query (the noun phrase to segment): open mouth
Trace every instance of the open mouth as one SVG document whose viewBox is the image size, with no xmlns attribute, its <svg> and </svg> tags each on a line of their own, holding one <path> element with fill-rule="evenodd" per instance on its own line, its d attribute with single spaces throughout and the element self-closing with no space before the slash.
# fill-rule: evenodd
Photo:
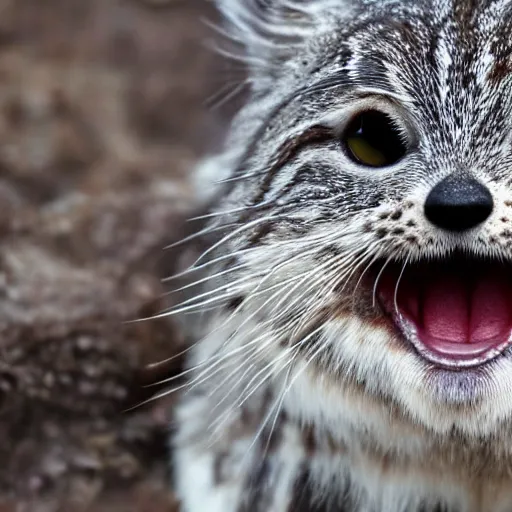
<svg viewBox="0 0 512 512">
<path fill-rule="evenodd" d="M 381 307 L 392 320 L 396 327 L 424 358 L 436 364 L 453 368 L 480 365 L 498 357 L 512 344 L 512 267 L 497 261 L 458 257 L 453 257 L 448 260 L 409 264 L 405 266 L 395 263 L 386 265 L 378 279 L 377 294 Z"/>
</svg>

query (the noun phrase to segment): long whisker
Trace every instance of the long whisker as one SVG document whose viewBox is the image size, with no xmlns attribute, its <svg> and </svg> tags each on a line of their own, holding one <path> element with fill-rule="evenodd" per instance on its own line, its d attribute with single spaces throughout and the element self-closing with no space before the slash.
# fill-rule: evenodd
<svg viewBox="0 0 512 512">
<path fill-rule="evenodd" d="M 252 205 L 246 205 L 242 207 L 239 207 L 228 210 L 219 211 L 215 211 L 199 216 L 192 217 L 186 220 L 189 222 L 192 222 L 202 220 L 210 219 L 222 216 L 229 215 L 236 213 L 247 212 L 247 211 L 256 210 L 265 206 L 272 204 L 272 201 L 267 201 L 259 203 Z"/>
<path fill-rule="evenodd" d="M 325 286 L 320 287 L 315 295 L 309 299 L 308 307 L 302 309 L 311 310 L 316 310 L 319 308 L 314 308 L 310 306 L 320 299 L 324 295 L 328 297 L 332 295 L 334 289 L 339 286 L 340 282 L 345 281 L 340 292 L 342 292 L 350 281 L 352 276 L 365 261 L 365 254 L 359 258 L 359 260 L 346 262 L 347 271 L 342 273 L 337 279 L 329 274 L 326 275 L 324 281 L 326 281 Z M 296 333 L 300 332 L 304 329 L 310 318 L 304 314 L 302 320 L 296 325 L 292 336 Z M 332 285 L 329 282 L 334 281 Z M 329 286 L 329 290 L 325 289 Z"/>
<path fill-rule="evenodd" d="M 254 251 L 258 248 L 245 248 L 225 254 L 224 254 L 206 262 L 200 265 L 195 266 L 193 265 L 188 268 L 187 269 L 168 278 L 165 280 L 169 281 L 185 277 L 190 274 L 214 265 L 220 262 L 238 257 Z"/>
<path fill-rule="evenodd" d="M 244 42 L 241 38 L 237 37 L 234 33 L 227 31 L 221 26 L 204 17 L 201 17 L 201 22 L 221 36 L 236 43 L 244 44 Z"/>
<path fill-rule="evenodd" d="M 246 401 L 274 375 L 279 373 L 290 364 L 288 362 L 282 367 L 267 373 L 254 387 L 253 391 L 248 396 L 243 397 L 248 384 L 239 395 L 237 404 L 225 411 L 225 413 L 217 418 L 210 426 L 212 430 L 212 435 L 221 430 L 228 421 L 233 410 L 241 408 Z M 287 354 L 283 352 L 278 360 L 284 359 Z M 262 370 L 251 380 L 251 384 L 257 376 L 259 376 L 263 370 Z M 275 364 L 275 362 L 269 364 L 263 369 L 267 369 L 271 364 Z M 221 401 L 225 400 L 226 396 Z"/>
<path fill-rule="evenodd" d="M 365 268 L 361 274 L 354 288 L 353 293 L 355 295 L 360 284 L 366 273 L 378 260 L 380 256 L 380 254 L 376 254 L 370 261 Z"/>
<path fill-rule="evenodd" d="M 392 259 L 391 255 L 384 263 L 382 267 L 376 277 L 373 288 L 372 295 L 372 306 L 375 310 L 376 304 L 376 299 L 378 283 L 385 269 Z"/>
<path fill-rule="evenodd" d="M 253 440 L 247 450 L 246 455 L 252 450 L 255 444 L 263 432 L 269 420 L 276 409 L 283 401 L 282 397 L 278 396 L 278 397 L 263 420 Z M 320 354 L 329 345 L 324 343 L 325 344 L 320 344 L 320 346 L 306 362 L 303 367 L 294 377 L 283 392 L 286 395 L 289 391 L 297 379 L 305 370 L 318 354 Z"/>
<path fill-rule="evenodd" d="M 401 271 L 396 283 L 395 287 L 393 301 L 394 299 L 394 305 L 395 311 L 398 316 L 400 316 L 399 310 L 398 307 L 397 298 L 399 286 L 408 262 L 407 258 L 403 264 Z"/>
<path fill-rule="evenodd" d="M 210 99 L 209 103 L 207 105 L 210 110 L 215 110 L 219 109 L 224 105 L 234 98 L 243 91 L 246 86 L 252 82 L 248 80 L 244 80 L 244 81 L 237 83 L 229 85 L 226 94 L 218 94 L 218 100 L 214 102 Z"/>
<path fill-rule="evenodd" d="M 208 226 L 196 232 L 168 245 L 164 247 L 164 251 L 165 250 L 173 249 L 197 239 L 203 238 L 206 235 L 220 231 L 229 229 L 235 226 L 240 226 L 240 223 L 230 222 L 232 223 L 214 225 Z M 192 219 L 188 219 L 189 221 Z"/>
<path fill-rule="evenodd" d="M 214 244 L 201 254 L 196 260 L 193 265 L 194 266 L 202 260 L 209 254 L 223 244 L 241 233 L 262 223 L 277 219 L 284 216 L 274 215 L 267 215 L 269 216 L 262 217 L 247 223 L 238 228 L 221 239 L 221 240 Z"/>
<path fill-rule="evenodd" d="M 233 356 L 248 349 L 253 345 L 257 345 L 263 337 L 262 335 L 254 340 L 238 347 L 226 353 L 223 352 L 210 357 L 202 361 L 193 367 L 185 370 L 179 374 L 154 383 L 148 386 L 149 387 L 162 385 L 177 380 L 185 375 L 204 367 L 208 366 L 208 370 L 206 372 L 214 368 L 219 364 Z M 201 373 L 196 378 L 202 377 L 205 374 Z"/>
<path fill-rule="evenodd" d="M 223 270 L 214 274 L 204 277 L 193 282 L 178 288 L 174 289 L 168 293 L 176 293 L 184 291 L 188 289 L 196 287 L 207 282 L 229 274 L 231 274 L 244 268 L 245 268 L 245 265 L 236 265 Z"/>
</svg>

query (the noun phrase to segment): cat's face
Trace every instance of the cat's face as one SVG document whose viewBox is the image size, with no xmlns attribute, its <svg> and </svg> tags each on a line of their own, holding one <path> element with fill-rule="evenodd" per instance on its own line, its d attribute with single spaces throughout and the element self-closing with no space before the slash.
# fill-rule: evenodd
<svg viewBox="0 0 512 512">
<path fill-rule="evenodd" d="M 267 357 L 283 357 L 314 379 L 321 379 L 332 395 L 355 387 L 376 402 L 391 404 L 403 414 L 440 433 L 454 427 L 468 434 L 487 435 L 512 416 L 512 1 L 348 2 L 281 2 L 287 8 L 280 12 L 279 2 L 255 2 L 244 11 L 243 0 L 221 0 L 248 46 L 255 93 L 233 126 L 234 171 L 227 196 L 218 209 L 234 211 L 219 218 L 218 223 L 239 223 L 220 249 L 238 254 L 230 264 L 242 267 L 236 278 L 248 280 L 236 285 L 236 311 L 254 311 L 276 339 Z"/>
</svg>

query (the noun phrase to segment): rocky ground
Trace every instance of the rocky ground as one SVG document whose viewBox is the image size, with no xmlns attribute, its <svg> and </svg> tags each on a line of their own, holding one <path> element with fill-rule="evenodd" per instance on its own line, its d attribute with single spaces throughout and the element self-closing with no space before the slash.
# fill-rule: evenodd
<svg viewBox="0 0 512 512">
<path fill-rule="evenodd" d="M 161 278 L 170 275 L 180 263 L 180 250 L 162 250 L 182 235 L 183 221 L 194 205 L 188 178 L 193 163 L 220 140 L 227 113 L 205 109 L 203 102 L 221 87 L 222 73 L 219 61 L 203 44 L 212 35 L 200 18 L 214 16 L 206 0 L 0 0 L 0 461 L 0 512 L 175 512 L 176 504 L 169 488 L 166 437 L 172 399 L 162 400 L 125 412 L 151 395 L 155 389 L 143 386 L 176 372 L 176 361 L 149 371 L 145 365 L 173 355 L 182 343 L 178 329 L 166 320 L 130 323 L 133 319 L 150 316 L 167 307 Z"/>
</svg>

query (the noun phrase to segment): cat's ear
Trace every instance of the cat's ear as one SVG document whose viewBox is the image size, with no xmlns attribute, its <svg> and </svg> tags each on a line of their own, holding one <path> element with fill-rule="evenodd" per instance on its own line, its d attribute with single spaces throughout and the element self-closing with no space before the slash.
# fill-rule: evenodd
<svg viewBox="0 0 512 512">
<path fill-rule="evenodd" d="M 215 0 L 228 26 L 227 30 L 233 41 L 243 47 L 246 60 L 251 72 L 253 86 L 262 87 L 271 83 L 273 75 L 280 69 L 284 62 L 297 52 L 298 47 L 303 44 L 327 20 L 326 13 L 335 4 L 339 5 L 344 0 Z"/>
</svg>

